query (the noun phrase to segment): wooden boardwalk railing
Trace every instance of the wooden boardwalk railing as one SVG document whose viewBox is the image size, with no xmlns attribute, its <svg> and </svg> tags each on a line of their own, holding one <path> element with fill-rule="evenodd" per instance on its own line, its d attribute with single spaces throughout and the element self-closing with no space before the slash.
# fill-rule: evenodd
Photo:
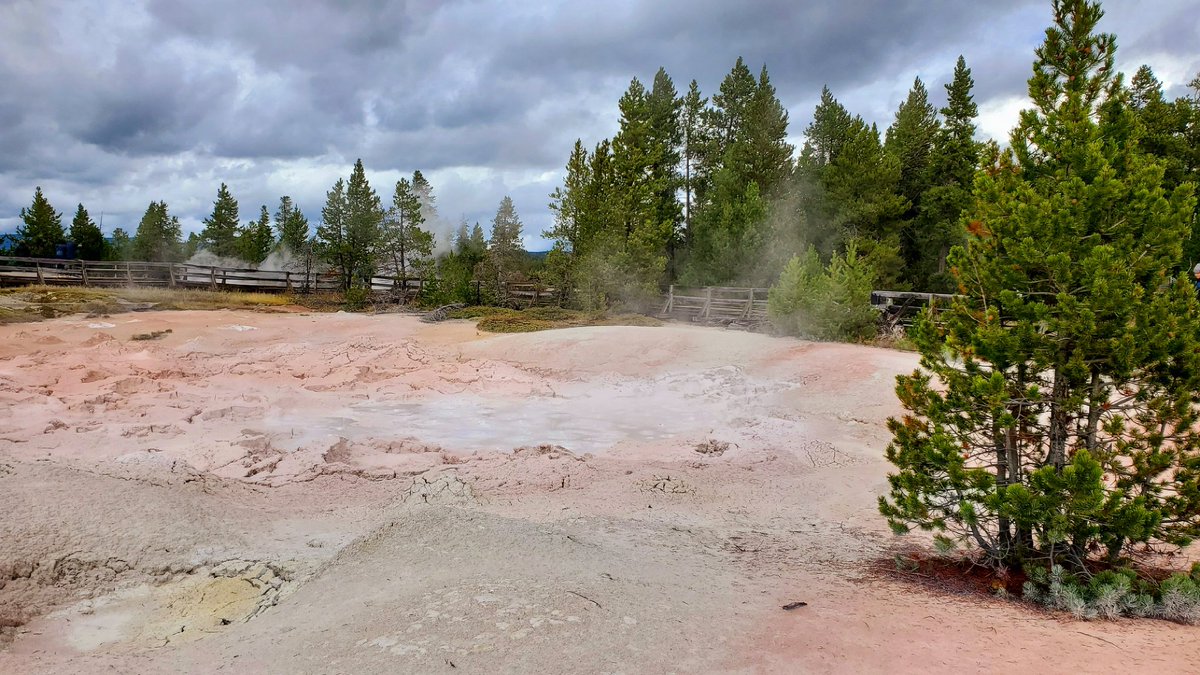
<svg viewBox="0 0 1200 675">
<path fill-rule="evenodd" d="M 557 304 L 558 298 L 557 289 L 533 283 L 520 283 L 512 282 L 504 284 L 504 290 L 507 300 L 513 304 L 529 307 L 533 306 Z"/>
<path fill-rule="evenodd" d="M 31 284 L 106 287 L 127 286 L 144 287 L 199 288 L 215 290 L 236 290 L 261 292 L 334 291 L 340 287 L 337 278 L 322 274 L 286 271 L 275 271 L 219 267 L 181 263 L 126 261 L 95 261 L 0 257 L 0 285 L 24 285 Z"/>
<path fill-rule="evenodd" d="M 305 272 L 222 267 L 182 263 L 127 261 L 94 261 L 7 257 L 0 257 L 0 286 L 43 285 L 109 287 L 157 287 L 278 293 L 289 292 L 337 292 L 343 289 L 338 276 L 332 273 Z M 371 279 L 370 290 L 393 300 L 407 300 L 418 296 L 424 291 L 426 280 L 422 278 L 403 278 L 396 276 L 376 276 Z M 529 305 L 552 303 L 556 297 L 554 289 L 532 284 L 506 284 L 506 294 L 517 303 Z M 481 296 L 481 282 L 473 281 L 475 301 L 479 303 Z"/>
<path fill-rule="evenodd" d="M 687 287 L 671 285 L 659 316 L 702 322 L 755 325 L 766 321 L 768 288 L 715 287 Z"/>
<path fill-rule="evenodd" d="M 876 290 L 871 293 L 871 306 L 880 312 L 880 322 L 883 329 L 888 330 L 901 326 L 911 326 L 923 309 L 930 305 L 938 305 L 943 307 L 949 304 L 956 296 L 948 294 Z"/>
</svg>

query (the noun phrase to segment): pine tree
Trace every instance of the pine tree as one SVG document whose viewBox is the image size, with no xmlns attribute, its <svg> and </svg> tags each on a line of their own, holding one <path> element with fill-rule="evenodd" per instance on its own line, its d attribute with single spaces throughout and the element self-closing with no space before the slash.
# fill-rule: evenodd
<svg viewBox="0 0 1200 675">
<path fill-rule="evenodd" d="M 262 204 L 259 218 L 246 224 L 240 231 L 237 239 L 239 256 L 244 260 L 255 265 L 262 263 L 268 256 L 276 244 L 271 225 L 271 218 L 266 206 Z"/>
<path fill-rule="evenodd" d="M 921 196 L 927 188 L 928 171 L 935 140 L 940 127 L 934 107 L 929 103 L 927 88 L 918 76 L 908 95 L 895 114 L 895 120 L 886 133 L 885 148 L 898 158 L 900 166 L 900 175 L 897 187 L 900 194 L 909 200 L 914 209 L 908 217 L 912 216 L 919 207 Z"/>
<path fill-rule="evenodd" d="M 238 201 L 233 198 L 225 183 L 220 184 L 211 215 L 203 220 L 204 227 L 200 235 L 204 243 L 204 248 L 219 257 L 233 257 L 239 255 L 240 250 L 238 239 L 240 226 Z"/>
<path fill-rule="evenodd" d="M 151 202 L 141 220 L 130 245 L 130 255 L 134 260 L 161 262 L 177 262 L 182 260 L 182 237 L 181 228 L 178 218 L 170 215 L 165 201 Z"/>
<path fill-rule="evenodd" d="M 961 216 L 970 204 L 975 173 L 979 165 L 980 145 L 975 139 L 977 108 L 972 95 L 974 83 L 964 58 L 959 56 L 951 83 L 945 85 L 948 103 L 940 110 L 943 122 L 938 132 L 928 166 L 927 190 L 921 195 L 919 220 L 913 240 L 922 254 L 917 260 L 913 276 L 917 288 L 938 292 L 951 292 L 954 287 L 946 266 L 946 259 L 951 247 L 964 241 L 966 234 L 961 225 Z"/>
<path fill-rule="evenodd" d="M 727 154 L 725 165 L 733 169 L 741 182 L 747 185 L 754 182 L 762 195 L 773 196 L 777 188 L 792 172 L 794 147 L 786 142 L 788 126 L 788 113 L 779 100 L 765 66 L 761 70 L 754 93 L 747 105 L 743 124 Z"/>
<path fill-rule="evenodd" d="M 426 221 L 422 211 L 433 206 L 428 191 L 428 185 L 417 171 L 412 184 L 406 179 L 399 180 L 395 186 L 391 207 L 387 212 L 383 222 L 380 246 L 383 256 L 383 267 L 405 280 L 415 271 L 422 273 L 433 249 L 433 235 L 420 227 Z M 427 201 L 423 204 L 418 192 L 418 187 L 425 192 Z"/>
<path fill-rule="evenodd" d="M 867 126 L 860 118 L 855 118 L 852 133 L 834 160 L 821 174 L 822 202 L 824 221 L 837 238 L 839 250 L 852 240 L 857 242 L 859 255 L 876 268 L 878 273 L 877 284 L 884 288 L 903 288 L 903 259 L 901 255 L 900 233 L 903 216 L 910 204 L 898 191 L 901 172 L 899 160 L 883 148 L 876 126 Z"/>
<path fill-rule="evenodd" d="M 545 237 L 556 241 L 555 247 L 566 257 L 563 273 L 558 281 L 560 285 L 568 283 L 572 261 L 586 252 L 595 235 L 594 228 L 589 227 L 590 219 L 595 214 L 589 213 L 588 189 L 592 178 L 588 153 L 580 140 L 576 140 L 566 166 L 566 174 L 563 185 L 550 194 L 551 201 L 549 207 L 554 215 L 554 227 L 542 233 Z"/>
<path fill-rule="evenodd" d="M 868 128 L 861 118 L 851 115 L 826 86 L 822 90 L 821 98 L 813 113 L 813 119 L 805 130 L 806 139 L 789 183 L 786 199 L 781 201 L 781 207 L 788 207 L 793 225 L 782 233 L 781 240 L 792 242 L 793 252 L 798 253 L 810 245 L 814 245 L 822 256 L 829 256 L 845 243 L 846 235 L 838 214 L 839 206 L 827 193 L 830 172 L 847 145 Z"/>
<path fill-rule="evenodd" d="M 183 252 L 181 256 L 185 261 L 190 259 L 198 253 L 203 246 L 203 240 L 199 234 L 195 232 L 190 232 L 183 245 Z"/>
<path fill-rule="evenodd" d="M 20 210 L 20 218 L 23 223 L 16 228 L 17 247 L 18 255 L 31 257 L 48 258 L 55 257 L 57 245 L 63 243 L 66 239 L 61 220 L 61 213 L 55 211 L 38 185 L 35 192 L 31 206 Z"/>
<path fill-rule="evenodd" d="M 649 142 L 654 151 L 654 159 L 649 168 L 650 179 L 654 189 L 654 205 L 652 222 L 656 223 L 651 245 L 653 255 L 664 254 L 669 262 L 673 262 L 681 237 L 683 207 L 678 197 L 678 192 L 683 182 L 678 170 L 681 159 L 683 131 L 681 125 L 683 99 L 678 96 L 673 80 L 661 66 L 656 73 L 647 101 L 647 113 L 649 120 Z M 659 237 L 663 237 L 663 250 L 658 249 Z"/>
<path fill-rule="evenodd" d="M 368 182 L 361 158 L 355 164 L 345 190 L 345 245 L 349 253 L 349 259 L 354 263 L 349 271 L 353 277 L 349 283 L 357 283 L 365 287 L 369 287 L 381 235 L 380 227 L 384 213 L 379 198 Z"/>
<path fill-rule="evenodd" d="M 108 249 L 108 259 L 122 261 L 133 259 L 132 239 L 129 235 L 123 228 L 118 227 L 113 230 L 110 245 Z"/>
<path fill-rule="evenodd" d="M 516 211 L 511 197 L 505 196 L 501 201 L 493 221 L 488 247 L 490 252 L 496 257 L 510 262 L 524 257 L 525 252 L 522 240 L 522 234 L 523 226 Z"/>
<path fill-rule="evenodd" d="M 383 213 L 379 198 L 370 186 L 360 159 L 356 162 L 349 181 L 339 178 L 327 195 L 326 205 L 322 210 L 322 223 L 317 227 L 314 252 L 321 260 L 337 269 L 344 290 L 369 287 L 380 241 L 380 229 Z"/>
<path fill-rule="evenodd" d="M 76 244 L 77 248 L 76 254 L 78 258 L 85 260 L 104 260 L 107 256 L 107 244 L 100 229 L 90 217 L 83 205 L 79 204 L 70 229 L 70 240 Z"/>
<path fill-rule="evenodd" d="M 462 218 L 455 232 L 452 244 L 452 252 L 457 255 L 461 255 L 467 251 L 470 244 L 470 232 L 467 220 Z"/>
<path fill-rule="evenodd" d="M 294 255 L 297 255 L 304 251 L 308 242 L 309 232 L 309 223 L 301 210 L 295 206 L 290 196 L 283 196 L 280 201 L 280 205 L 275 214 L 275 227 L 278 237 L 280 247 Z"/>
<path fill-rule="evenodd" d="M 1131 80 L 1131 104 L 1142 127 L 1142 133 L 1139 142 L 1142 149 L 1160 159 L 1164 165 L 1164 187 L 1169 189 L 1187 182 L 1197 183 L 1200 178 L 1200 158 L 1194 145 L 1196 137 L 1189 138 L 1188 130 L 1194 116 L 1193 100 L 1184 97 L 1170 102 L 1164 97 L 1161 84 L 1149 66 L 1142 65 Z M 1182 263 L 1189 269 L 1200 260 L 1200 239 L 1193 235 L 1185 245 Z M 1199 227 L 1200 221 L 1194 221 Z"/>
<path fill-rule="evenodd" d="M 505 283 L 513 279 L 524 268 L 525 252 L 522 241 L 522 224 L 516 212 L 514 204 L 509 196 L 505 196 L 501 201 L 496 214 L 493 218 L 486 259 L 487 270 L 482 275 L 494 286 L 493 291 L 500 294 Z"/>
<path fill-rule="evenodd" d="M 836 99 L 826 85 L 822 91 L 821 98 L 814 111 L 813 120 L 805 130 L 806 141 L 796 168 L 798 172 L 805 173 L 811 178 L 816 178 L 822 168 L 832 163 L 840 153 L 842 148 L 852 137 L 855 127 L 854 117 Z"/>
<path fill-rule="evenodd" d="M 412 192 L 416 197 L 420 206 L 420 212 L 427 229 L 431 226 L 435 226 L 440 220 L 436 205 L 436 199 L 434 195 L 432 186 L 418 169 L 413 174 L 411 182 Z"/>
<path fill-rule="evenodd" d="M 350 245 L 347 230 L 347 206 L 345 179 L 339 178 L 327 193 L 326 203 L 322 210 L 322 220 L 316 229 L 314 251 L 319 258 L 337 271 L 344 290 L 351 289 L 355 278 L 354 272 L 357 266 L 356 253 Z"/>
<path fill-rule="evenodd" d="M 695 205 L 706 181 L 708 173 L 702 162 L 705 155 L 705 149 L 711 141 L 706 122 L 706 114 L 707 98 L 701 96 L 697 82 L 693 79 L 690 84 L 688 92 L 684 97 L 680 113 L 683 171 L 683 187 L 685 195 L 684 208 L 684 236 L 686 240 L 690 228 Z"/>
<path fill-rule="evenodd" d="M 935 110 L 928 100 L 928 92 L 920 78 L 916 78 L 907 98 L 897 110 L 893 124 L 886 132 L 885 149 L 899 160 L 900 174 L 896 188 L 898 193 L 909 201 L 909 207 L 901 216 L 900 239 L 904 268 L 902 277 L 907 285 L 921 287 L 926 281 L 918 271 L 926 267 L 924 260 L 930 253 L 922 246 L 926 238 L 921 230 L 924 222 L 918 221 L 923 197 L 929 186 L 931 156 L 939 128 Z"/>
<path fill-rule="evenodd" d="M 478 222 L 472 226 L 469 242 L 469 251 L 481 257 L 486 253 L 488 247 L 488 243 L 485 237 L 483 229 Z"/>
<path fill-rule="evenodd" d="M 1028 86 L 1034 108 L 1023 111 L 1009 151 L 992 154 L 976 182 L 975 205 L 968 216 L 970 240 L 950 254 L 960 295 L 935 321 L 927 314 L 916 331 L 923 369 L 898 378 L 897 394 L 909 414 L 888 423 L 894 437 L 885 455 L 897 467 L 879 509 L 899 533 L 914 527 L 935 531 L 948 544 L 967 542 L 979 547 L 993 564 L 1059 565 L 1080 572 L 1098 552 L 1115 562 L 1134 547 L 1150 543 L 1181 547 L 1200 535 L 1200 433 L 1197 429 L 1200 385 L 1200 305 L 1187 278 L 1171 279 L 1195 201 L 1190 185 L 1163 190 L 1163 164 L 1138 148 L 1140 128 L 1120 80 L 1113 71 L 1115 38 L 1094 32 L 1102 13 L 1097 3 L 1084 0 L 1055 0 L 1055 25 L 1048 29 Z"/>
<path fill-rule="evenodd" d="M 738 57 L 733 67 L 723 80 L 717 93 L 712 96 L 712 107 L 708 109 L 706 125 L 712 132 L 712 141 L 706 149 L 705 163 L 711 167 L 723 165 L 726 152 L 744 133 L 749 111 L 759 87 L 757 82 L 742 58 Z"/>
<path fill-rule="evenodd" d="M 756 81 L 740 57 L 730 74 L 724 79 L 707 116 L 707 125 L 714 135 L 706 148 L 704 161 L 711 172 L 688 232 L 689 250 L 683 278 L 689 282 L 703 285 L 762 281 L 779 272 L 763 267 L 764 246 L 772 238 L 767 219 L 766 202 L 775 196 L 791 172 L 793 147 L 786 142 L 788 115 L 777 97 L 765 66 Z"/>
</svg>

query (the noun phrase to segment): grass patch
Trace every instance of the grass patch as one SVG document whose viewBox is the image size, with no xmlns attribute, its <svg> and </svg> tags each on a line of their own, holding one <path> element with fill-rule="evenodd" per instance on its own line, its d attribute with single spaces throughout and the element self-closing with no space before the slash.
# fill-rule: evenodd
<svg viewBox="0 0 1200 675">
<path fill-rule="evenodd" d="M 161 288 L 88 288 L 36 286 L 0 288 L 0 324 L 26 322 L 77 314 L 99 315 L 119 313 L 134 310 L 186 310 L 253 309 L 298 304 L 295 297 L 283 294 L 253 293 Z"/>
<path fill-rule="evenodd" d="M 535 307 L 523 310 L 488 307 L 469 307 L 449 313 L 448 319 L 478 319 L 477 327 L 481 330 L 496 333 L 516 333 L 589 326 L 660 326 L 661 321 L 638 314 L 611 314 L 603 312 L 589 312 L 551 307 Z"/>
</svg>

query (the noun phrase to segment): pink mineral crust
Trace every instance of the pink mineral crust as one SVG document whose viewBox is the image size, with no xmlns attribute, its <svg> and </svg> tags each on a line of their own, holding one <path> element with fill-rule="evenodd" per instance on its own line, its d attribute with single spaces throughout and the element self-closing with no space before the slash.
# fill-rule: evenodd
<svg viewBox="0 0 1200 675">
<path fill-rule="evenodd" d="M 594 327 L 500 336 L 480 333 L 470 321 L 423 324 L 413 316 L 220 311 L 135 313 L 0 327 L 0 672 L 444 672 L 910 672 L 1133 671 L 1200 672 L 1195 629 L 1159 621 L 1079 622 L 1002 600 L 941 595 L 870 572 L 898 546 L 923 543 L 893 538 L 874 509 L 886 488 L 886 417 L 899 414 L 893 377 L 917 367 L 916 355 L 859 346 L 814 343 L 699 327 Z M 131 340 L 134 335 L 170 329 L 157 340 Z"/>
</svg>

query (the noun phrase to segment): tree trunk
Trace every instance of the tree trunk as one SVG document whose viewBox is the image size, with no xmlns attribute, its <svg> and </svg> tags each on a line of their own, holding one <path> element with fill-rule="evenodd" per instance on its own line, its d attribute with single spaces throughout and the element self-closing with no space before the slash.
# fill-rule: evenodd
<svg viewBox="0 0 1200 675">
<path fill-rule="evenodd" d="M 1045 464 L 1053 466 L 1060 472 L 1066 461 L 1066 448 L 1069 431 L 1069 424 L 1066 402 L 1068 387 L 1066 377 L 1061 370 L 1055 370 L 1050 406 L 1049 433 L 1049 448 Z"/>
<path fill-rule="evenodd" d="M 1091 392 L 1089 400 L 1088 421 L 1085 443 L 1087 448 L 1094 458 L 1097 442 L 1099 421 L 1104 405 L 1108 402 L 1099 400 L 1102 393 L 1102 384 L 1099 371 L 1093 371 L 1091 378 Z"/>
<path fill-rule="evenodd" d="M 1011 444 L 1012 430 L 1002 430 L 998 422 L 993 423 L 992 435 L 994 447 L 996 454 L 996 494 L 1001 497 L 1009 484 L 1009 473 L 1008 468 L 1009 450 L 1008 446 Z M 997 545 L 999 557 L 1006 559 L 1010 557 L 1012 552 L 1011 529 L 1011 524 L 1008 516 L 999 516 L 998 521 L 998 536 Z"/>
</svg>

